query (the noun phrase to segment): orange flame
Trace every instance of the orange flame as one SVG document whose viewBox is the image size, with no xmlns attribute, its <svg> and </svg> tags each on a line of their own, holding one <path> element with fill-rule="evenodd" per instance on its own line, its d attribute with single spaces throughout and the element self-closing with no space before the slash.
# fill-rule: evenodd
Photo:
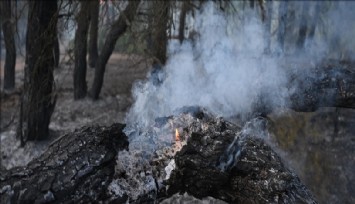
<svg viewBox="0 0 355 204">
<path fill-rule="evenodd" d="M 180 141 L 180 136 L 177 128 L 175 131 L 175 141 Z"/>
</svg>

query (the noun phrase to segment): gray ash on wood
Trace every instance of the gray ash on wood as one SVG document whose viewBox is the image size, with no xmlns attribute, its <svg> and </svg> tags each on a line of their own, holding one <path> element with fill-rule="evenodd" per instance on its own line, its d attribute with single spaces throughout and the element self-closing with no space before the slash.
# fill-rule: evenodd
<svg viewBox="0 0 355 204">
<path fill-rule="evenodd" d="M 217 203 L 316 203 L 310 192 L 300 181 L 297 176 L 287 169 L 276 154 L 260 137 L 264 124 L 262 119 L 258 119 L 241 127 L 218 117 L 214 116 L 202 109 L 192 113 L 188 108 L 177 115 L 160 119 L 151 129 L 139 131 L 142 137 L 149 136 L 148 140 L 132 140 L 128 150 L 128 139 L 123 132 L 124 125 L 118 124 L 108 127 L 99 127 L 83 128 L 62 137 L 53 143 L 45 153 L 25 167 L 11 169 L 0 174 L 0 195 L 1 203 L 25 203 L 72 202 L 79 203 L 96 202 L 121 203 L 125 202 L 144 203 L 171 202 L 169 201 L 187 202 L 199 200 Z M 152 140 L 156 143 L 153 153 L 149 149 L 144 149 L 146 142 Z M 175 141 L 173 133 L 176 128 L 181 135 L 181 139 Z"/>
<path fill-rule="evenodd" d="M 285 167 L 277 154 L 257 135 L 250 135 L 251 131 L 245 131 L 234 125 L 221 119 L 211 119 L 201 122 L 202 129 L 194 129 L 187 143 L 175 157 L 176 167 L 171 176 L 168 182 L 169 186 L 167 193 L 168 196 L 178 193 L 182 193 L 186 192 L 200 199 L 209 196 L 231 203 L 316 203 L 311 193 L 300 181 L 297 176 Z M 229 157 L 233 158 L 233 162 L 224 168 L 220 168 L 222 162 L 230 161 Z"/>
</svg>

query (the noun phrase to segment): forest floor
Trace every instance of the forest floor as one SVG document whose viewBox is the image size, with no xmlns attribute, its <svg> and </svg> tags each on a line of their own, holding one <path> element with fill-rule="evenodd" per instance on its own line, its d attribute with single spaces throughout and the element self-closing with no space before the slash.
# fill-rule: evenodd
<svg viewBox="0 0 355 204">
<path fill-rule="evenodd" d="M 72 131 L 83 126 L 100 125 L 110 125 L 116 122 L 123 123 L 126 112 L 132 103 L 131 88 L 135 81 L 145 78 L 149 69 L 147 62 L 143 57 L 114 53 L 111 57 L 106 68 L 104 82 L 99 101 L 92 101 L 89 97 L 82 100 L 74 101 L 73 96 L 73 73 L 74 65 L 65 60 L 61 62 L 59 68 L 55 69 L 54 73 L 55 79 L 55 90 L 58 96 L 55 109 L 51 119 L 50 128 L 51 133 L 49 140 L 37 142 L 27 142 L 25 146 L 21 147 L 20 141 L 16 138 L 16 132 L 18 121 L 20 96 L 21 88 L 23 84 L 23 74 L 24 60 L 20 58 L 17 62 L 16 71 L 16 89 L 10 93 L 1 93 L 1 114 L 0 133 L 1 141 L 0 145 L 1 155 L 1 165 L 7 169 L 17 166 L 25 165 L 44 151 L 49 144 L 59 136 Z M 88 67 L 87 76 L 88 88 L 90 88 L 94 75 L 94 69 Z"/>
</svg>

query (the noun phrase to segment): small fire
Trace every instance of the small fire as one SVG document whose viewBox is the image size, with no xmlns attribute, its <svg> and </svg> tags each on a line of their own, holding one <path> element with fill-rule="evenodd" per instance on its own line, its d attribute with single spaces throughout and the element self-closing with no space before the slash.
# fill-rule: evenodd
<svg viewBox="0 0 355 204">
<path fill-rule="evenodd" d="M 180 141 L 180 137 L 178 129 L 176 129 L 175 132 L 175 141 Z"/>
</svg>

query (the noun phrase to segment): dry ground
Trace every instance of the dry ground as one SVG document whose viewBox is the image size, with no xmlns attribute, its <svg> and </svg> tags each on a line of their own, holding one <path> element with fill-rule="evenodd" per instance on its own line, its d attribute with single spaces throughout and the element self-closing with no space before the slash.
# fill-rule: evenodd
<svg viewBox="0 0 355 204">
<path fill-rule="evenodd" d="M 58 95 L 57 103 L 50 124 L 51 134 L 49 140 L 34 143 L 29 141 L 24 147 L 20 147 L 20 143 L 16 138 L 16 132 L 20 93 L 21 87 L 23 83 L 23 60 L 19 59 L 16 68 L 16 88 L 14 92 L 10 93 L 1 93 L 1 144 L 1 164 L 6 168 L 10 168 L 16 166 L 25 165 L 33 158 L 43 152 L 48 145 L 58 136 L 83 126 L 96 125 L 109 125 L 115 122 L 124 122 L 125 114 L 132 102 L 131 91 L 132 84 L 137 80 L 144 79 L 149 69 L 148 62 L 143 57 L 113 53 L 106 68 L 104 83 L 99 100 L 93 101 L 88 98 L 77 101 L 73 101 L 73 64 L 68 62 L 67 57 L 62 60 L 59 68 L 55 70 L 56 92 Z M 88 87 L 90 87 L 93 80 L 94 72 L 94 68 L 88 68 L 87 77 Z"/>
</svg>

